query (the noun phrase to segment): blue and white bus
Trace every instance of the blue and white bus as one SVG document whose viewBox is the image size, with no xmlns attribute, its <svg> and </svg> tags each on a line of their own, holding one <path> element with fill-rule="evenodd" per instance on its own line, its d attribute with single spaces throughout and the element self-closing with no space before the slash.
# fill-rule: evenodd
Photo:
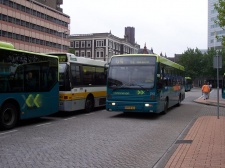
<svg viewBox="0 0 225 168">
<path fill-rule="evenodd" d="M 58 112 L 59 97 L 58 66 L 58 57 L 42 54 L 25 51 L 14 49 L 14 47 L 11 43 L 0 42 L 0 129 L 11 129 L 17 124 L 18 120 L 27 119 L 49 115 Z"/>
<path fill-rule="evenodd" d="M 185 92 L 184 83 L 185 79 L 184 74 L 184 67 L 164 57 L 154 54 L 128 54 L 126 55 L 116 55 L 112 57 L 109 63 L 108 75 L 107 82 L 107 91 L 106 110 L 110 111 L 127 112 L 165 113 L 166 113 L 169 108 L 175 105 L 180 105 L 182 100 L 184 100 L 185 96 Z"/>
</svg>

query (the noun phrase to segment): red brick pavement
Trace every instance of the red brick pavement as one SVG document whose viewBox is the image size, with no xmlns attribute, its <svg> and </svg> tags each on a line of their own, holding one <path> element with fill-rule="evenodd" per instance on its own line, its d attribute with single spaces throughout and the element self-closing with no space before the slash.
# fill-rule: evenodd
<svg viewBox="0 0 225 168">
<path fill-rule="evenodd" d="M 184 140 L 192 140 L 192 143 L 186 143 L 180 144 L 165 166 L 165 168 L 225 168 L 225 117 L 220 115 L 219 119 L 215 116 L 203 116 L 199 117 L 189 131 Z"/>
</svg>

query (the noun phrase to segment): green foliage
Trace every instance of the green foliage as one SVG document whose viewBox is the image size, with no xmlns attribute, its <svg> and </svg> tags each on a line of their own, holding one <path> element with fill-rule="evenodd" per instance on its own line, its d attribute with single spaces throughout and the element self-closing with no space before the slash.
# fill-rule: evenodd
<svg viewBox="0 0 225 168">
<path fill-rule="evenodd" d="M 193 80 L 199 78 L 205 78 L 212 79 L 216 77 L 216 70 L 217 69 L 213 68 L 213 59 L 216 54 L 216 52 L 213 48 L 208 50 L 207 52 L 203 54 L 199 49 L 191 49 L 189 47 L 187 51 L 186 51 L 179 57 L 177 62 L 185 67 L 185 72 L 186 72 L 185 76 L 190 76 Z M 219 70 L 220 75 L 222 75 L 225 71 L 225 51 L 223 50 L 218 53 L 220 55 L 222 55 L 222 61 L 223 61 L 222 65 L 222 69 Z"/>
<path fill-rule="evenodd" d="M 197 49 L 190 49 L 189 47 L 187 51 L 186 51 L 179 57 L 177 62 L 185 67 L 186 76 L 189 76 L 194 79 L 198 77 L 203 75 L 204 69 L 204 62 L 205 62 L 203 58 L 203 54 Z"/>
<path fill-rule="evenodd" d="M 75 49 L 73 48 L 69 48 L 68 50 L 68 54 L 69 53 L 75 54 Z"/>
<path fill-rule="evenodd" d="M 217 18 L 217 19 L 219 19 L 214 22 L 219 25 L 223 30 L 225 26 L 225 0 L 218 0 L 218 3 L 215 3 L 214 6 L 218 13 Z M 223 35 L 222 40 L 222 45 L 225 46 L 225 38 Z"/>
</svg>

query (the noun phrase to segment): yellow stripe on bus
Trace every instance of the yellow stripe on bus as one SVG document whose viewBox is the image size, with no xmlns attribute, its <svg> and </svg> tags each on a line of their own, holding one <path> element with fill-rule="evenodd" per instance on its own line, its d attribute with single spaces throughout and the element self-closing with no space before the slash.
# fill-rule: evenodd
<svg viewBox="0 0 225 168">
<path fill-rule="evenodd" d="M 62 100 L 75 100 L 86 99 L 86 98 L 88 94 L 92 94 L 95 98 L 98 97 L 106 97 L 106 91 L 99 91 L 97 92 L 90 92 L 74 93 L 60 93 L 59 99 Z"/>
</svg>

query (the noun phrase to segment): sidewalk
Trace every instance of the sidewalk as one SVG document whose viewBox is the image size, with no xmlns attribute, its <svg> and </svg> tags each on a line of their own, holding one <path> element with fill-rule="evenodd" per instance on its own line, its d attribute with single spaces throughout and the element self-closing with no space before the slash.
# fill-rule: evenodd
<svg viewBox="0 0 225 168">
<path fill-rule="evenodd" d="M 209 99 L 205 100 L 204 101 L 203 97 L 200 97 L 197 99 L 193 101 L 197 103 L 209 105 L 218 106 L 218 102 L 217 97 L 210 97 Z M 225 99 L 222 99 L 220 96 L 219 99 L 219 106 L 221 107 L 225 107 Z"/>
<path fill-rule="evenodd" d="M 219 119 L 215 116 L 202 116 L 197 119 L 183 140 L 179 140 L 175 144 L 179 144 L 177 148 L 166 164 L 165 168 L 225 168 L 225 117 L 220 115 Z M 211 96 L 211 98 L 206 100 L 201 97 L 195 100 L 195 102 L 203 104 L 217 106 L 218 104 L 217 97 Z M 225 108 L 225 99 L 219 98 L 219 106 Z"/>
</svg>

